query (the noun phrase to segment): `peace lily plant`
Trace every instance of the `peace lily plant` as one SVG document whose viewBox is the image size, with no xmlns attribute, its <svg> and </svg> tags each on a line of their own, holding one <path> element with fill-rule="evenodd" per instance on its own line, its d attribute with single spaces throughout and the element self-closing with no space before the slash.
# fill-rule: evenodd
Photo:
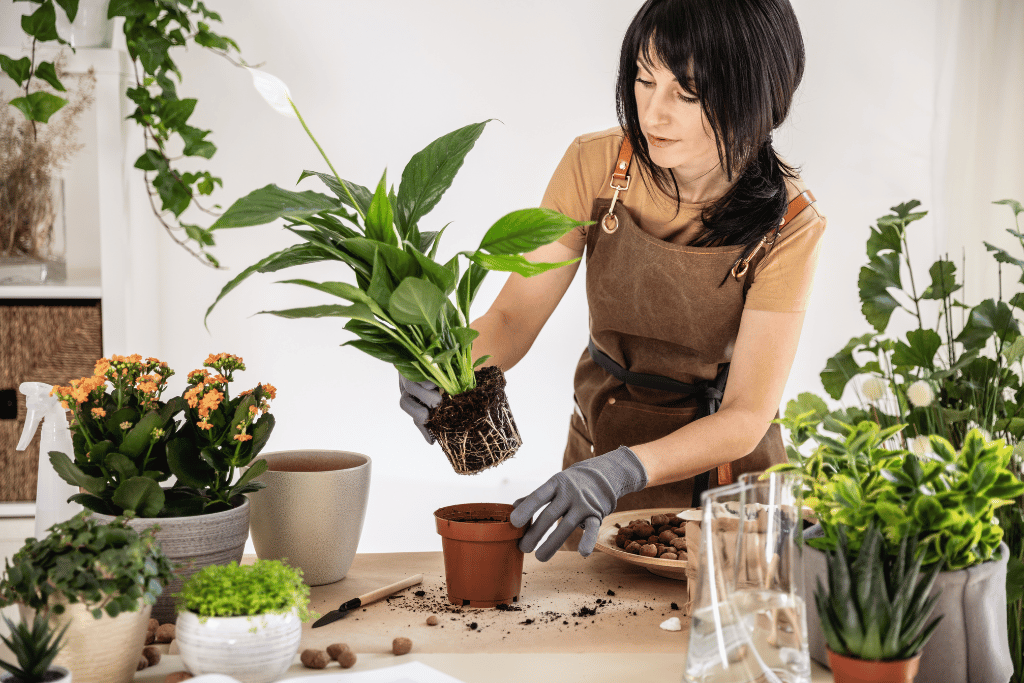
<svg viewBox="0 0 1024 683">
<path fill-rule="evenodd" d="M 433 381 L 444 393 L 446 402 L 432 414 L 430 426 L 451 460 L 453 455 L 438 419 L 458 396 L 469 395 L 477 386 L 478 378 L 501 372 L 491 368 L 474 371 L 488 357 L 473 360 L 472 343 L 478 333 L 469 327 L 471 305 L 487 271 L 496 270 L 531 276 L 571 263 L 533 263 L 522 255 L 561 237 L 580 223 L 556 212 L 538 207 L 511 212 L 496 221 L 485 233 L 477 250 L 460 252 L 445 262 L 436 261 L 441 231 L 421 230 L 420 221 L 442 198 L 488 121 L 471 124 L 441 137 L 413 156 L 403 171 L 398 190 L 388 186 L 386 170 L 374 191 L 342 178 L 304 121 L 284 82 L 269 74 L 250 68 L 256 89 L 278 113 L 298 119 L 329 167 L 330 174 L 303 170 L 298 181 L 316 175 L 334 196 L 308 190 L 300 193 L 269 184 L 236 201 L 212 226 L 212 230 L 260 225 L 284 218 L 286 227 L 303 241 L 268 256 L 244 270 L 223 288 L 206 316 L 224 296 L 255 272 L 265 273 L 322 261 L 339 261 L 354 271 L 355 285 L 339 281 L 315 282 L 301 278 L 281 281 L 302 286 L 345 300 L 346 304 L 329 304 L 262 312 L 286 318 L 340 317 L 350 319 L 344 328 L 358 337 L 346 344 L 393 365 L 410 381 Z M 488 467 L 513 454 L 520 441 L 506 406 L 485 410 L 480 418 L 458 419 L 453 438 L 464 445 L 470 425 L 489 423 L 492 432 L 508 434 L 506 439 L 481 443 L 481 452 L 505 452 Z M 452 462 L 457 470 L 479 471 L 461 452 Z M 488 383 L 485 394 L 503 396 L 504 378 Z M 463 270 L 460 257 L 468 262 Z"/>
</svg>

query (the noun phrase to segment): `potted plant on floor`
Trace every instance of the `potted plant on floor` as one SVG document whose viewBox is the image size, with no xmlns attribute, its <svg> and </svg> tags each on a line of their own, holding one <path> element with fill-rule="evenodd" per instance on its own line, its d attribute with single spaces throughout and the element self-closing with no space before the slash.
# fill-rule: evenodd
<svg viewBox="0 0 1024 683">
<path fill-rule="evenodd" d="M 194 675 L 212 673 L 230 676 L 242 683 L 265 683 L 279 679 L 291 664 L 300 644 L 302 624 L 313 616 L 308 609 L 309 587 L 303 582 L 301 571 L 276 560 L 258 560 L 252 565 L 207 566 L 187 580 L 178 595 L 180 613 L 176 628 L 176 638 L 184 667 Z"/>
<path fill-rule="evenodd" d="M 139 529 L 159 525 L 158 539 L 168 556 L 180 564 L 176 581 L 154 607 L 154 617 L 163 623 L 175 620 L 172 593 L 178 589 L 181 580 L 205 565 L 241 560 L 249 528 L 249 503 L 244 494 L 261 489 L 265 484 L 252 480 L 266 469 L 266 462 L 253 461 L 267 442 L 275 423 L 268 406 L 277 391 L 267 383 L 231 396 L 234 373 L 246 369 L 241 357 L 223 353 L 209 355 L 202 368 L 188 373 L 188 386 L 183 393 L 164 402 L 161 398 L 174 371 L 156 358 L 114 356 L 98 360 L 94 375 L 52 390 L 72 413 L 74 454 L 50 453 L 50 461 L 60 477 L 85 491 L 71 498 L 104 519 L 123 514 L 136 516 L 128 523 Z M 177 479 L 171 487 L 160 487 L 173 476 Z"/>
<path fill-rule="evenodd" d="M 838 434 L 823 434 L 804 424 L 805 433 L 819 444 L 813 453 L 805 457 L 797 454 L 793 463 L 775 466 L 774 471 L 796 471 L 804 474 L 804 503 L 815 513 L 819 524 L 804 532 L 809 546 L 805 552 L 805 571 L 809 581 L 827 574 L 824 551 L 836 551 L 843 534 L 848 535 L 849 552 L 857 552 L 866 542 L 866 529 L 875 525 L 883 535 L 882 553 L 887 557 L 899 557 L 901 541 L 917 535 L 922 539 L 919 551 L 925 566 L 938 565 L 941 570 L 935 583 L 942 593 L 934 613 L 944 618 L 925 650 L 921 662 L 921 680 L 968 681 L 1007 680 L 1011 673 L 1006 625 L 1006 574 L 1009 553 L 995 511 L 1023 493 L 1024 487 L 1009 468 L 1012 449 L 1000 440 L 987 442 L 979 430 L 969 431 L 959 452 L 944 438 L 932 435 L 930 442 L 936 456 L 923 458 L 905 450 L 886 447 L 905 425 L 883 428 L 868 420 L 853 426 L 826 421 Z M 811 656 L 826 663 L 825 642 L 815 604 L 807 605 Z"/>
<path fill-rule="evenodd" d="M 67 668 L 53 665 L 53 661 L 60 651 L 67 628 L 55 629 L 49 622 L 45 612 L 39 611 L 30 622 L 22 621 L 16 624 L 4 614 L 3 619 L 9 630 L 9 636 L 0 638 L 15 656 L 17 665 L 1 660 L 0 666 L 8 672 L 0 677 L 1 683 L 71 683 L 71 675 Z"/>
<path fill-rule="evenodd" d="M 814 598 L 828 644 L 829 663 L 837 683 L 912 683 L 917 672 L 922 649 L 940 622 L 941 616 L 928 621 L 938 597 L 931 592 L 941 565 L 935 562 L 927 572 L 922 572 L 923 553 L 918 553 L 917 537 L 903 538 L 895 558 L 886 555 L 881 531 L 872 524 L 866 530 L 859 551 L 854 555 L 848 546 L 844 527 L 839 527 L 837 550 L 826 553 L 827 588 L 818 577 Z"/>
<path fill-rule="evenodd" d="M 73 669 L 76 683 L 127 683 L 132 680 L 144 644 L 151 607 L 173 576 L 171 564 L 160 548 L 152 528 L 138 533 L 121 518 L 105 524 L 83 512 L 69 520 L 51 527 L 47 536 L 41 539 L 32 538 L 7 562 L 0 586 L 0 606 L 19 604 L 23 621 L 34 621 L 37 614 L 45 615 L 53 628 L 67 628 L 63 648 L 53 661 L 66 668 Z"/>
<path fill-rule="evenodd" d="M 315 262 L 338 262 L 353 271 L 356 284 L 290 279 L 283 282 L 307 287 L 347 302 L 263 312 L 287 318 L 347 317 L 345 328 L 357 338 L 345 343 L 393 365 L 410 381 L 431 381 L 443 391 L 443 403 L 432 412 L 428 425 L 457 473 L 471 474 L 498 464 L 514 454 L 521 442 L 504 394 L 504 375 L 495 367 L 473 370 L 487 358 L 473 360 L 472 343 L 478 332 L 470 328 L 470 306 L 488 270 L 510 271 L 528 277 L 566 264 L 529 262 L 521 255 L 557 239 L 579 224 L 560 213 L 538 208 L 515 211 L 499 219 L 484 235 L 477 250 L 458 253 L 445 262 L 435 261 L 442 232 L 421 230 L 420 220 L 438 203 L 488 122 L 481 122 L 444 135 L 413 156 L 403 172 L 397 194 L 387 183 L 386 172 L 374 190 L 342 179 L 307 128 L 332 173 L 304 171 L 300 177 L 318 176 L 334 196 L 313 191 L 295 192 L 270 184 L 238 200 L 212 225 L 211 230 L 260 225 L 284 218 L 286 227 L 303 241 L 263 258 L 226 284 L 208 311 L 240 283 L 256 272 L 274 272 Z M 257 87 L 280 112 L 301 118 L 283 83 L 271 76 L 253 70 Z M 468 261 L 463 271 L 459 256 Z"/>
</svg>

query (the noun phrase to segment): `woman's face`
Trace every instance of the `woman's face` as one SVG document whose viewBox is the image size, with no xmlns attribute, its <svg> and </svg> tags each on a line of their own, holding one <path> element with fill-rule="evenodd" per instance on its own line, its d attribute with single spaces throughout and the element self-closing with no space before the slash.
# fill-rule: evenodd
<svg viewBox="0 0 1024 683">
<path fill-rule="evenodd" d="M 720 162 L 712 129 L 697 98 L 680 83 L 669 69 L 658 62 L 648 63 L 640 58 L 637 63 L 638 69 L 635 85 L 635 95 L 641 129 L 648 143 L 649 154 L 654 164 L 667 169 L 678 169 L 681 182 L 685 181 L 696 172 L 703 172 Z"/>
</svg>

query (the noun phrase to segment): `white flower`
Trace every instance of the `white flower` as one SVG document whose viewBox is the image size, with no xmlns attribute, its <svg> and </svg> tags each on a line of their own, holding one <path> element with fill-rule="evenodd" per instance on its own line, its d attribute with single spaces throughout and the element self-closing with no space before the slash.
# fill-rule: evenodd
<svg viewBox="0 0 1024 683">
<path fill-rule="evenodd" d="M 935 397 L 934 392 L 930 384 L 925 380 L 918 380 L 913 383 L 907 388 L 906 393 L 908 399 L 914 407 L 927 407 L 932 403 Z"/>
<path fill-rule="evenodd" d="M 274 110 L 283 115 L 298 118 L 293 107 L 289 89 L 281 79 L 263 71 L 247 67 L 252 76 L 255 88 Z"/>
<path fill-rule="evenodd" d="M 929 437 L 926 435 L 919 435 L 908 440 L 908 446 L 910 451 L 919 457 L 923 457 L 927 455 L 931 452 L 931 447 Z"/>
<path fill-rule="evenodd" d="M 888 383 L 884 378 L 876 376 L 870 376 L 862 383 L 861 390 L 867 401 L 876 401 L 881 399 L 886 393 Z"/>
</svg>

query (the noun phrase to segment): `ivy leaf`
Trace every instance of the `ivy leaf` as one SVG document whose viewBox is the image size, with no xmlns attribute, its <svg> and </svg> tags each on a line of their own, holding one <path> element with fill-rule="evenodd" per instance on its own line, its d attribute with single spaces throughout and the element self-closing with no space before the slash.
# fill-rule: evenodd
<svg viewBox="0 0 1024 683">
<path fill-rule="evenodd" d="M 54 0 L 64 11 L 69 22 L 74 22 L 78 12 L 79 0 Z"/>
<path fill-rule="evenodd" d="M 989 252 L 994 252 L 993 256 L 997 262 L 1005 263 L 1017 266 L 1017 267 L 1024 268 L 1024 261 L 1013 256 L 1003 249 L 983 241 L 984 245 Z"/>
<path fill-rule="evenodd" d="M 51 116 L 67 104 L 67 100 L 44 91 L 31 92 L 27 97 L 20 97 L 10 101 L 10 104 L 23 112 L 27 119 L 47 124 Z"/>
<path fill-rule="evenodd" d="M 47 2 L 40 5 L 38 9 L 30 15 L 21 16 L 21 25 L 24 32 L 42 42 L 60 39 L 56 30 L 56 12 L 52 3 Z"/>
<path fill-rule="evenodd" d="M 153 181 L 153 185 L 162 199 L 162 210 L 171 211 L 175 216 L 179 216 L 191 204 L 191 194 L 188 189 L 171 169 L 159 171 Z"/>
<path fill-rule="evenodd" d="M 27 57 L 23 57 L 17 60 L 11 58 L 4 55 L 0 55 L 0 67 L 20 88 L 31 75 L 31 60 Z"/>
<path fill-rule="evenodd" d="M 862 313 L 879 334 L 886 329 L 893 310 L 901 305 L 889 292 L 890 288 L 901 289 L 900 266 L 900 258 L 898 253 L 881 253 L 873 257 L 867 266 L 861 268 L 858 280 L 859 296 L 862 302 Z"/>
<path fill-rule="evenodd" d="M 124 17 L 136 17 L 145 15 L 146 5 L 138 0 L 110 0 L 107 14 L 109 19 L 119 16 Z"/>
<path fill-rule="evenodd" d="M 878 228 L 871 228 L 871 232 L 868 240 L 866 244 L 867 254 L 870 260 L 875 258 L 879 252 L 889 252 L 902 253 L 902 246 L 899 229 L 891 222 L 884 219 L 893 217 L 884 217 L 878 221 Z"/>
<path fill-rule="evenodd" d="M 67 90 L 60 81 L 55 70 L 54 64 L 50 62 L 42 62 L 35 68 L 35 76 L 43 80 L 56 90 L 62 92 Z"/>
</svg>

